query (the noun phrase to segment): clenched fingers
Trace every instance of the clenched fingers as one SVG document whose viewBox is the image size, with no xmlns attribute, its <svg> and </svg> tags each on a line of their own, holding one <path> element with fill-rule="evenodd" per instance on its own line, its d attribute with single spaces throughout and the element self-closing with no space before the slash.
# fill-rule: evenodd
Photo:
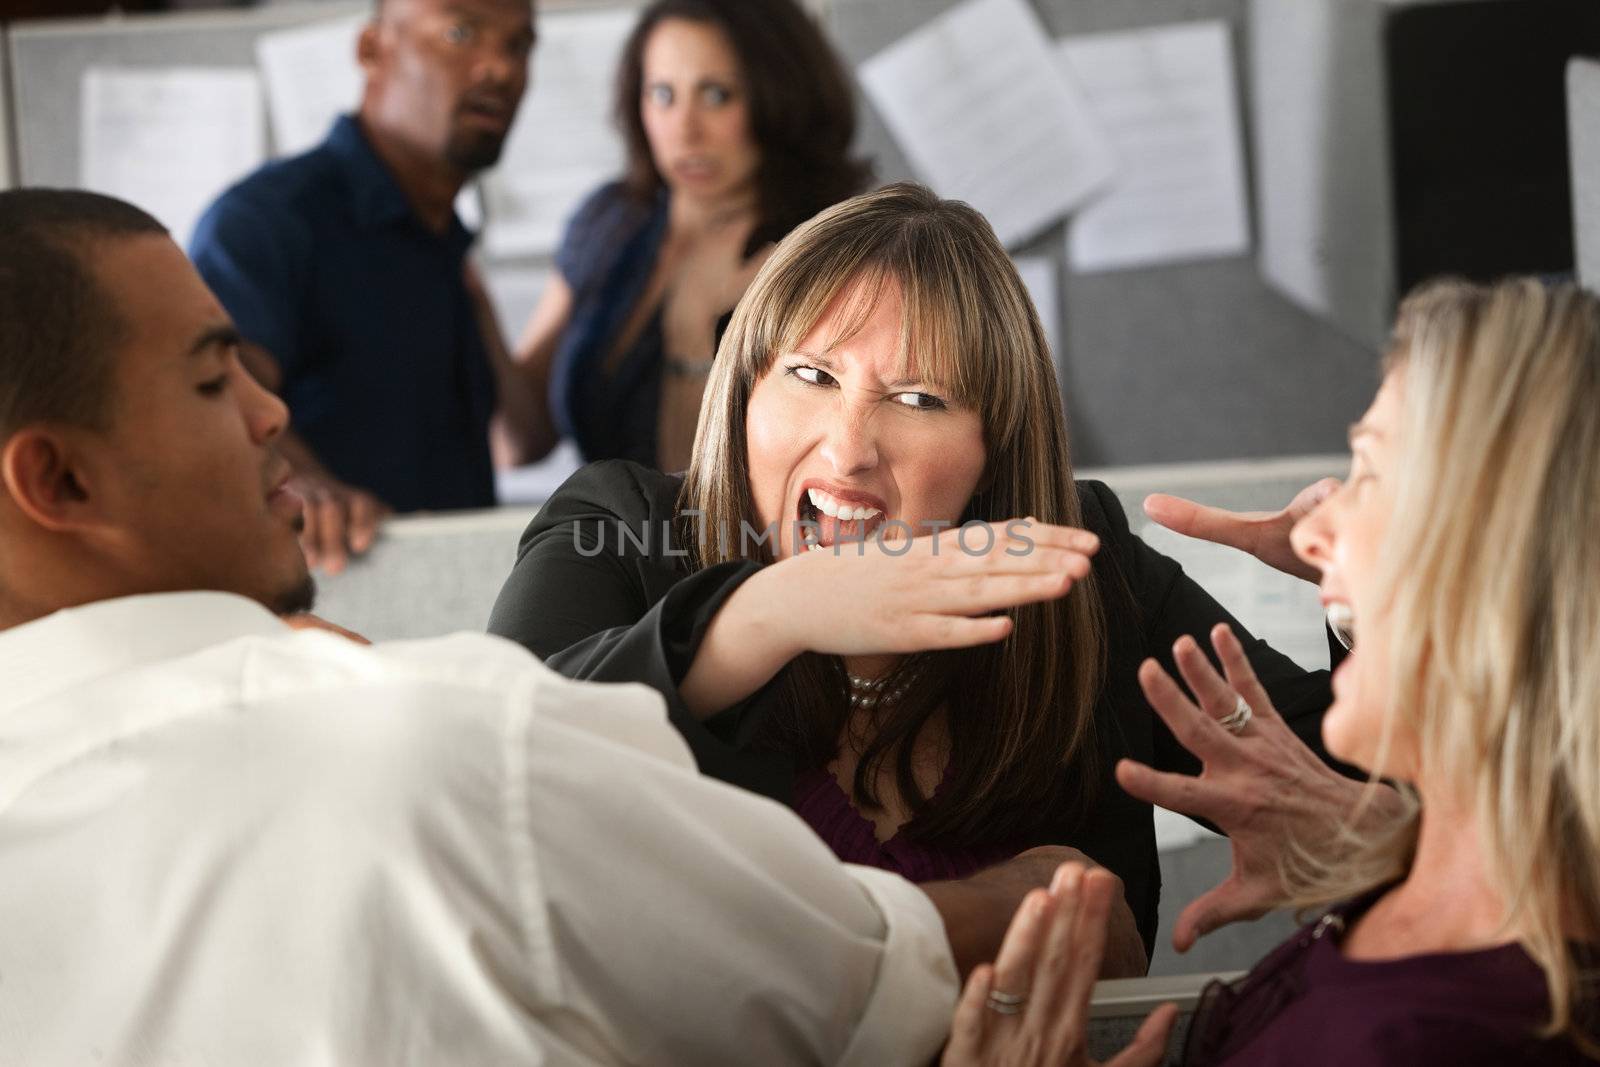
<svg viewBox="0 0 1600 1067">
<path fill-rule="evenodd" d="M 346 534 L 347 514 L 343 502 L 335 495 L 330 493 L 322 496 L 314 506 L 317 512 L 317 551 L 323 570 L 330 575 L 338 574 L 343 570 L 347 560 Z M 314 507 L 308 503 L 308 508 Z"/>
</svg>

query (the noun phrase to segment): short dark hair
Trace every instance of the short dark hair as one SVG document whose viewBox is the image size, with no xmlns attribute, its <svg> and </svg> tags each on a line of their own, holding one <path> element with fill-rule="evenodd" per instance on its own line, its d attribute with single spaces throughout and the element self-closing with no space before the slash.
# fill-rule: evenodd
<svg viewBox="0 0 1600 1067">
<path fill-rule="evenodd" d="M 98 428 L 108 422 L 112 376 L 111 353 L 127 334 L 125 317 L 95 278 L 90 262 L 95 241 L 167 233 L 165 227 L 145 211 L 117 199 L 82 190 L 34 189 L 0 191 L 0 443 L 24 425 L 45 420 Z"/>
<path fill-rule="evenodd" d="M 757 177 L 760 219 L 752 242 L 775 241 L 820 210 L 862 191 L 871 176 L 871 166 L 848 155 L 855 132 L 855 99 L 840 60 L 813 19 L 792 0 L 657 0 L 643 11 L 623 49 L 616 80 L 615 116 L 624 138 L 627 156 L 625 186 L 636 199 L 649 201 L 664 184 L 651 155 L 640 112 L 643 50 L 652 30 L 664 19 L 678 18 L 715 25 L 726 34 L 741 66 L 748 93 L 751 135 L 761 155 Z"/>
</svg>

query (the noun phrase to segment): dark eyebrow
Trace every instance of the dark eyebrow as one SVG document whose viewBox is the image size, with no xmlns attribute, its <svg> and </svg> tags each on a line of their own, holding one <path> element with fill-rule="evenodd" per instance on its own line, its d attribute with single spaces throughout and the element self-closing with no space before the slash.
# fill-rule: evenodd
<svg viewBox="0 0 1600 1067">
<path fill-rule="evenodd" d="M 230 347 L 239 345 L 243 340 L 236 327 L 231 324 L 219 324 L 208 327 L 195 338 L 187 353 L 191 357 L 198 356 L 215 347 Z"/>
</svg>

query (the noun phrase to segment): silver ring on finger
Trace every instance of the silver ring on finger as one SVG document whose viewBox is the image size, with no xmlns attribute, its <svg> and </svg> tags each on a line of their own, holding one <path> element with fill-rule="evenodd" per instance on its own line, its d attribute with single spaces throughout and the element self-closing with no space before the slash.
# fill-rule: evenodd
<svg viewBox="0 0 1600 1067">
<path fill-rule="evenodd" d="M 1250 721 L 1253 715 L 1253 710 L 1242 696 L 1236 695 L 1236 702 L 1232 711 L 1217 720 L 1222 727 L 1237 736 L 1241 734 Z"/>
<path fill-rule="evenodd" d="M 1000 1015 L 1016 1015 L 1022 1012 L 1028 997 L 1024 994 L 1014 994 L 991 989 L 986 998 L 986 1007 Z"/>
</svg>

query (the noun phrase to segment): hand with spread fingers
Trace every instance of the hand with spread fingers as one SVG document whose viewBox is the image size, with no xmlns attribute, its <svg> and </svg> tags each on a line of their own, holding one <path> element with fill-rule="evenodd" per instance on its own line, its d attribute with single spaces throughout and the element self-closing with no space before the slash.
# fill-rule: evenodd
<svg viewBox="0 0 1600 1067">
<path fill-rule="evenodd" d="M 1290 544 L 1289 535 L 1294 526 L 1341 486 L 1339 480 L 1330 476 L 1301 490 L 1286 507 L 1277 512 L 1234 512 L 1165 494 L 1153 494 L 1145 499 L 1144 508 L 1149 518 L 1179 534 L 1228 546 L 1244 551 L 1277 570 L 1314 583 L 1318 581 L 1320 572 L 1299 558 Z"/>
<path fill-rule="evenodd" d="M 1218 674 L 1193 637 L 1182 637 L 1174 647 L 1174 659 L 1192 698 L 1152 659 L 1142 663 L 1138 677 L 1148 700 L 1179 742 L 1202 761 L 1199 777 L 1158 771 L 1136 761 L 1122 760 L 1115 769 L 1118 782 L 1131 796 L 1210 822 L 1229 837 L 1234 865 L 1227 879 L 1186 906 L 1174 926 L 1173 945 L 1185 952 L 1199 937 L 1229 923 L 1259 917 L 1284 901 L 1280 860 L 1295 843 L 1314 851 L 1336 848 L 1341 828 L 1353 818 L 1361 825 L 1377 825 L 1397 817 L 1403 803 L 1393 788 L 1347 779 L 1328 767 L 1293 733 L 1277 713 L 1229 626 L 1219 623 L 1210 635 L 1226 676 Z"/>
<path fill-rule="evenodd" d="M 1013 918 L 996 961 L 973 969 L 953 1016 L 951 1036 L 941 1061 L 941 1067 L 1094 1067 L 1087 1055 L 1089 1005 L 1105 944 L 1108 915 L 1118 885 L 1109 872 L 1067 862 L 1058 869 L 1049 891 L 1035 890 L 1026 897 Z M 1165 1004 L 1146 1019 L 1131 1044 L 1105 1067 L 1154 1067 L 1162 1060 L 1177 1008 Z"/>
</svg>

